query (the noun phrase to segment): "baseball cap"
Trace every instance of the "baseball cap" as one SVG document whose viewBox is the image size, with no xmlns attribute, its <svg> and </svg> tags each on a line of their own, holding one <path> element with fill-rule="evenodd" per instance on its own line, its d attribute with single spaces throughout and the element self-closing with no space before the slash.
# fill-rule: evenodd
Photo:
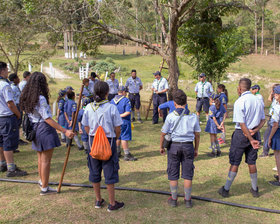
<svg viewBox="0 0 280 224">
<path fill-rule="evenodd" d="M 161 72 L 159 71 L 155 71 L 157 72 L 153 73 L 153 75 L 160 75 L 161 77 Z"/>
<path fill-rule="evenodd" d="M 274 89 L 274 93 L 279 94 L 280 94 L 280 84 L 278 87 L 277 85 Z"/>
<path fill-rule="evenodd" d="M 118 91 L 126 91 L 126 88 L 122 85 L 121 84 L 118 88 Z"/>
<path fill-rule="evenodd" d="M 252 89 L 256 89 L 260 90 L 260 86 L 259 85 L 255 85 L 250 88 Z"/>
<path fill-rule="evenodd" d="M 201 73 L 199 76 L 201 78 L 202 77 L 206 77 L 205 73 Z"/>
</svg>

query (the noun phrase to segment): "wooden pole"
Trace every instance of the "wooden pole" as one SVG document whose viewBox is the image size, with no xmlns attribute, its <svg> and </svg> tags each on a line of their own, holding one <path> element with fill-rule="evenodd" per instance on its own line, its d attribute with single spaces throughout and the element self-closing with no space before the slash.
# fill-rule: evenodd
<svg viewBox="0 0 280 224">
<path fill-rule="evenodd" d="M 58 187 L 57 192 L 60 193 L 61 188 L 65 172 L 69 157 L 71 148 L 72 140 L 71 138 L 70 141 L 70 142 L 68 146 L 65 160 L 64 164 L 63 169 L 60 180 Z M 81 104 L 81 100 L 84 87 L 84 84 L 82 84 L 81 90 L 80 92 L 78 104 L 76 114 L 75 112 L 74 120 L 72 128 L 73 133 L 75 131 L 75 127 L 77 122 L 77 119 L 79 111 Z"/>
<path fill-rule="evenodd" d="M 145 120 L 149 119 L 148 118 L 149 113 L 153 99 L 153 92 L 152 92 L 149 102 L 148 108 L 146 112 L 146 115 Z M 163 59 L 159 69 L 160 73 L 161 72 L 163 68 L 165 60 Z"/>
</svg>

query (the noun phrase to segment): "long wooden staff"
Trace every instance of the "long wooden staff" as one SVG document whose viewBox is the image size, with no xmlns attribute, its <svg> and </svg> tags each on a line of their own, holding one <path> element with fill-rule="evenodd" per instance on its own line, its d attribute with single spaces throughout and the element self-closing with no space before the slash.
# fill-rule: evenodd
<svg viewBox="0 0 280 224">
<path fill-rule="evenodd" d="M 58 187 L 57 192 L 60 193 L 61 188 L 65 172 L 69 157 L 72 143 L 72 139 L 70 139 L 70 143 L 68 145 L 66 156 L 64 164 L 63 169 L 60 180 Z M 80 108 L 82 95 L 84 87 L 84 84 L 82 84 L 81 90 L 80 92 L 78 104 L 76 114 L 75 112 L 74 120 L 72 128 L 73 133 L 75 131 L 76 123 L 77 123 L 77 119 Z"/>
<path fill-rule="evenodd" d="M 152 90 L 152 94 L 150 98 L 148 108 L 146 112 L 146 115 L 145 120 L 149 119 L 148 118 L 149 113 L 153 99 L 153 92 Z M 163 68 L 165 60 L 163 59 L 159 69 L 160 73 L 161 72 Z"/>
</svg>

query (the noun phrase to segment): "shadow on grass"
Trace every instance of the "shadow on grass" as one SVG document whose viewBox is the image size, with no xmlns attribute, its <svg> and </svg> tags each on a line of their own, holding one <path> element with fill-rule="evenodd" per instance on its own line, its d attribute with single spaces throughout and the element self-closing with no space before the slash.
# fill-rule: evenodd
<svg viewBox="0 0 280 224">
<path fill-rule="evenodd" d="M 107 58 L 108 57 L 112 58 L 114 60 L 127 60 L 132 59 L 140 57 L 135 54 L 120 55 L 111 53 L 107 53 L 109 54 L 99 54 L 96 58 L 95 56 L 94 60 L 103 60 Z"/>
</svg>

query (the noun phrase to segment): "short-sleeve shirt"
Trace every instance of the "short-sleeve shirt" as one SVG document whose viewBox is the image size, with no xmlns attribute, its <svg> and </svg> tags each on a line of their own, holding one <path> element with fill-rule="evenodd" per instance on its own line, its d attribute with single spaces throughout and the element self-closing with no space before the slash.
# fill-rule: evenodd
<svg viewBox="0 0 280 224">
<path fill-rule="evenodd" d="M 269 115 L 272 116 L 273 110 L 272 109 L 277 103 L 276 99 L 274 97 L 271 104 L 271 105 L 269 109 Z"/>
<path fill-rule="evenodd" d="M 32 123 L 35 123 L 42 122 L 47 119 L 52 117 L 51 109 L 47 102 L 46 98 L 44 96 L 40 95 L 39 97 L 39 101 L 37 105 L 35 106 L 34 111 L 33 113 L 29 113 L 28 115 Z"/>
<path fill-rule="evenodd" d="M 126 82 L 125 87 L 127 87 L 129 92 L 130 93 L 134 93 L 132 94 L 139 93 L 140 89 L 140 87 L 144 86 L 143 85 L 141 79 L 138 77 L 137 76 L 134 80 L 132 77 L 129 77 Z"/>
<path fill-rule="evenodd" d="M 112 138 L 116 137 L 115 131 L 115 127 L 120 126 L 124 123 L 123 122 L 118 111 L 117 107 L 111 104 L 110 104 L 108 100 L 103 101 L 98 103 L 94 102 L 87 105 L 84 112 L 81 124 L 90 128 L 89 133 L 90 136 L 94 136 L 98 127 L 101 125 L 107 137 Z"/>
<path fill-rule="evenodd" d="M 160 104 L 159 107 L 160 110 L 166 109 L 168 108 L 169 109 L 169 113 L 171 113 L 176 109 L 175 106 L 174 101 L 167 101 L 167 102 Z M 186 113 L 188 116 L 190 112 L 188 108 L 188 105 L 185 106 L 186 112 Z"/>
<path fill-rule="evenodd" d="M 228 98 L 225 93 L 222 92 L 219 96 L 219 99 L 222 105 L 227 105 L 228 103 Z"/>
<path fill-rule="evenodd" d="M 210 83 L 206 81 L 207 82 L 201 83 L 203 82 L 198 82 L 195 87 L 195 92 L 197 92 L 197 97 L 202 98 L 208 97 L 208 99 L 211 92 L 212 94 L 213 90 L 211 83 Z"/>
<path fill-rule="evenodd" d="M 9 108 L 7 104 L 10 101 L 14 101 L 13 98 L 13 92 L 9 83 L 5 78 L 4 80 L 1 76 L 0 83 L 0 117 L 3 117 L 13 115 L 13 113 Z"/>
<path fill-rule="evenodd" d="M 64 114 L 64 108 L 65 100 L 64 99 L 60 99 L 58 103 L 58 108 L 60 111 L 60 112 L 59 116 L 63 114 Z"/>
<path fill-rule="evenodd" d="M 72 120 L 72 113 L 77 111 L 77 105 L 75 101 L 70 99 L 69 99 L 65 102 L 64 107 L 64 113 L 65 111 L 67 115 L 69 120 Z"/>
<path fill-rule="evenodd" d="M 89 80 L 89 88 L 90 92 L 94 93 L 94 85 L 100 80 L 95 79 L 95 81 L 92 81 L 90 78 Z"/>
<path fill-rule="evenodd" d="M 119 83 L 117 79 L 113 79 L 115 80 L 113 81 L 110 79 L 109 79 L 106 81 L 109 86 L 109 94 L 117 94 L 118 92 Z"/>
<path fill-rule="evenodd" d="M 19 84 L 19 88 L 22 93 L 23 89 L 27 83 L 27 81 L 26 80 L 22 80 Z"/>
<path fill-rule="evenodd" d="M 162 128 L 162 132 L 168 134 L 166 133 L 171 133 L 171 135 L 172 141 L 177 142 L 190 142 L 194 141 L 195 137 L 195 132 L 201 132 L 201 130 L 198 119 L 197 115 L 193 114 L 189 115 L 184 114 L 179 123 L 174 131 L 173 130 L 177 120 L 179 119 L 181 112 L 182 114 L 183 109 L 180 108 L 167 115 L 165 122 Z"/>
<path fill-rule="evenodd" d="M 131 107 L 130 100 L 123 96 L 119 95 L 116 96 L 112 99 L 110 103 L 116 106 L 119 112 L 119 114 L 122 114 L 126 112 L 131 112 Z M 124 117 L 122 117 L 123 121 L 127 121 L 130 122 L 131 120 L 131 115 L 129 114 L 128 116 Z"/>
<path fill-rule="evenodd" d="M 82 94 L 83 96 L 90 97 L 94 94 L 93 93 L 90 89 L 88 85 L 88 87 L 86 86 L 84 86 Z"/>
<path fill-rule="evenodd" d="M 252 129 L 256 127 L 260 124 L 261 120 L 265 119 L 265 116 L 264 109 L 263 105 L 259 103 L 259 100 L 249 91 L 245 91 L 247 92 L 242 93 L 240 97 L 235 101 L 234 105 L 233 120 L 236 124 L 235 128 L 237 129 L 241 129 L 240 124 L 241 123 L 245 123 L 248 129 Z"/>
<path fill-rule="evenodd" d="M 260 93 L 256 93 L 256 95 L 255 95 L 259 101 L 259 102 L 263 104 L 264 107 L 264 101 L 263 97 Z"/>
<path fill-rule="evenodd" d="M 215 117 L 217 119 L 223 118 L 225 113 L 226 113 L 226 111 L 225 107 L 221 104 L 219 109 L 217 109 L 215 105 L 211 105 L 209 109 L 209 118 L 211 118 Z"/>
<path fill-rule="evenodd" d="M 158 91 L 162 91 L 166 89 L 167 89 L 168 91 L 169 87 L 167 80 L 165 78 L 161 77 L 159 80 L 157 79 L 154 80 L 152 86 L 153 89 Z"/>
<path fill-rule="evenodd" d="M 82 141 L 87 141 L 88 139 L 88 135 L 85 130 L 84 125 L 81 124 L 81 126 L 82 132 L 83 132 L 81 137 Z M 84 109 L 83 109 L 79 110 L 79 111 L 77 119 L 77 122 L 81 123 L 82 121 L 83 116 L 84 112 Z"/>
<path fill-rule="evenodd" d="M 16 105 L 17 105 L 19 104 L 21 92 L 18 86 L 13 83 L 12 82 L 11 87 L 13 91 L 13 99 Z"/>
<path fill-rule="evenodd" d="M 278 102 L 272 107 L 272 111 L 271 115 L 272 114 L 270 122 L 271 126 L 272 126 L 274 122 L 277 122 L 279 125 L 280 128 L 280 104 Z"/>
</svg>

